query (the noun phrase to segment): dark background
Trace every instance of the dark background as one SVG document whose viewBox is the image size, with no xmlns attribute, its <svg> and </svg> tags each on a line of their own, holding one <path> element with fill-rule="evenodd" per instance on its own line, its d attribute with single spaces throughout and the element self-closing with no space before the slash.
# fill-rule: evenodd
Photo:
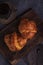
<svg viewBox="0 0 43 65">
<path fill-rule="evenodd" d="M 38 15 L 42 19 L 43 19 L 43 0 L 8 0 L 14 4 L 14 3 L 17 9 L 16 15 L 18 15 L 20 14 L 29 8 L 32 8 Z M 26 62 L 24 62 L 23 58 L 20 58 L 20 61 L 16 65 L 27 65 L 29 61 L 29 65 L 43 65 L 43 42 L 41 42 L 41 45 L 39 45 L 33 50 L 28 54 L 27 58 L 28 57 L 28 61 L 27 64 L 26 64 Z M 1 55 L 1 53 L 0 53 L 0 65 L 9 65 L 9 63 L 4 59 L 4 57 Z M 2 28 L 4 26 L 3 24 L 0 24 L 0 28 Z M 4 0 L 0 0 L 0 1 L 4 1 Z M 5 1 L 6 1 L 6 0 Z M 38 50 L 38 51 L 37 51 Z"/>
</svg>

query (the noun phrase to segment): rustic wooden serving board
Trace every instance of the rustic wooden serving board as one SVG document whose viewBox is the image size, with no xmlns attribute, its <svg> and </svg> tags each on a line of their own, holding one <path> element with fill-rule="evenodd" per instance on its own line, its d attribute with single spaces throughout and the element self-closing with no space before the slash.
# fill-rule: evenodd
<svg viewBox="0 0 43 65">
<path fill-rule="evenodd" d="M 41 20 L 33 10 L 29 10 L 20 15 L 14 20 L 11 22 L 13 23 L 11 23 L 4 28 L 4 29 L 0 31 L 0 53 L 13 65 L 19 61 L 20 57 L 25 57 L 31 50 L 32 49 L 39 44 L 40 44 L 41 41 L 43 41 L 43 37 L 40 35 L 42 34 L 40 30 L 41 30 L 40 27 L 40 26 L 42 22 Z M 28 43 L 21 51 L 17 52 L 11 52 L 8 48 L 4 42 L 4 35 L 5 35 L 9 33 L 13 33 L 11 32 L 17 31 L 17 27 L 19 24 L 21 18 L 24 18 L 22 17 L 27 18 L 31 20 L 34 20 L 35 21 L 37 25 L 38 31 L 34 38 L 32 40 L 28 40 L 28 42 L 26 43 Z"/>
</svg>

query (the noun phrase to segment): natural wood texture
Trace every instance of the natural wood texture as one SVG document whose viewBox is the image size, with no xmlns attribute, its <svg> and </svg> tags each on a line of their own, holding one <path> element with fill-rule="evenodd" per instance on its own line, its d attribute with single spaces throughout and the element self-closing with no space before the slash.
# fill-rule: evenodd
<svg viewBox="0 0 43 65">
<path fill-rule="evenodd" d="M 41 41 L 43 41 L 43 37 L 41 35 L 43 35 L 43 34 L 41 34 L 42 30 L 41 32 L 40 25 L 42 22 L 40 19 L 33 10 L 30 11 L 24 12 L 26 13 L 21 16 L 21 14 L 15 22 L 11 22 L 13 23 L 8 27 L 6 28 L 8 29 L 3 29 L 5 30 L 1 31 L 0 36 L 0 53 L 2 53 L 2 54 L 5 58 L 9 60 L 10 64 L 14 59 L 19 59 L 21 57 L 25 57 L 25 55 L 27 55 L 33 48 L 39 44 L 40 44 Z M 28 40 L 28 42 L 26 43 L 28 43 L 21 51 L 17 52 L 11 52 L 8 48 L 4 42 L 3 38 L 5 37 L 3 36 L 9 33 L 11 33 L 15 30 L 17 32 L 18 32 L 17 28 L 18 26 L 16 25 L 18 25 L 21 18 L 24 18 L 22 17 L 28 18 L 30 20 L 34 20 L 36 23 L 38 31 L 34 38 L 32 40 Z"/>
</svg>

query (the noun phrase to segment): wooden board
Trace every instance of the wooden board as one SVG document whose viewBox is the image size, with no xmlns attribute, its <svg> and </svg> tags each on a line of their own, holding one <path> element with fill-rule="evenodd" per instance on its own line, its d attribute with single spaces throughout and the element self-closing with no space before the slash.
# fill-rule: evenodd
<svg viewBox="0 0 43 65">
<path fill-rule="evenodd" d="M 0 31 L 0 52 L 13 65 L 13 63 L 16 63 L 16 61 L 18 61 L 20 59 L 20 57 L 25 57 L 31 51 L 31 49 L 33 49 L 35 46 L 37 46 L 38 44 L 40 44 L 41 41 L 43 41 L 42 37 L 41 37 L 40 31 L 39 31 L 40 29 L 39 28 L 40 26 L 39 25 L 41 24 L 41 21 L 40 18 L 37 16 L 37 14 L 32 10 L 24 12 L 23 14 L 20 15 L 18 18 L 12 21 L 12 23 L 7 26 L 6 26 L 7 27 Z M 5 44 L 3 39 L 5 34 L 11 33 L 15 31 L 17 31 L 17 27 L 21 18 L 26 17 L 29 18 L 30 20 L 34 20 L 36 23 L 37 24 L 38 31 L 36 35 L 32 40 L 30 40 L 27 42 L 28 44 L 20 51 L 19 52 L 12 52 L 8 48 L 5 43 Z M 15 62 L 12 61 L 15 61 Z M 17 60 L 15 61 L 15 60 Z M 38 27 L 39 26 L 39 27 Z"/>
</svg>

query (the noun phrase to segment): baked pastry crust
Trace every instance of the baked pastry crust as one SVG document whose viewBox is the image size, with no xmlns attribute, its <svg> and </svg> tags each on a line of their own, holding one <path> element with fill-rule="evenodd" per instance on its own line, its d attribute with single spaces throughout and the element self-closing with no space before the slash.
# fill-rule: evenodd
<svg viewBox="0 0 43 65">
<path fill-rule="evenodd" d="M 21 38 L 23 37 L 18 36 L 16 32 L 13 33 L 10 35 L 11 34 L 5 35 L 4 40 L 10 51 L 19 51 L 26 45 L 27 39 Z"/>
<path fill-rule="evenodd" d="M 35 21 L 34 21 L 27 19 L 23 18 L 25 19 L 21 19 L 18 29 L 19 29 L 19 31 L 24 38 L 30 39 L 34 37 L 34 36 L 37 32 L 37 27 Z"/>
</svg>

